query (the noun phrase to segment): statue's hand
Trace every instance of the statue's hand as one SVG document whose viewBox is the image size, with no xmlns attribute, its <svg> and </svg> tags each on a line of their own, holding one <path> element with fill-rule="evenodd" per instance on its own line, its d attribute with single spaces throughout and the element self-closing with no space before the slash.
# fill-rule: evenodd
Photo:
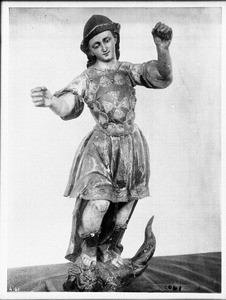
<svg viewBox="0 0 226 300">
<path fill-rule="evenodd" d="M 31 95 L 32 101 L 36 107 L 49 107 L 51 105 L 52 101 L 52 95 L 49 90 L 45 87 L 44 86 L 42 87 L 37 87 L 31 90 Z"/>
<path fill-rule="evenodd" d="M 171 42 L 172 38 L 172 29 L 168 26 L 163 23 L 159 22 L 155 25 L 155 26 L 152 31 L 153 38 L 156 45 L 157 46 L 159 46 L 163 48 L 168 48 Z"/>
</svg>

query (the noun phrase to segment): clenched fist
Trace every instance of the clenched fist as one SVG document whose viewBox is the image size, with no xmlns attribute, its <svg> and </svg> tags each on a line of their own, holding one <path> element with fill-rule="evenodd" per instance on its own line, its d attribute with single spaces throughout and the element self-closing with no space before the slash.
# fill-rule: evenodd
<svg viewBox="0 0 226 300">
<path fill-rule="evenodd" d="M 164 48 L 168 48 L 171 42 L 172 38 L 172 29 L 168 26 L 163 23 L 159 22 L 155 25 L 155 26 L 152 31 L 153 38 L 156 45 Z"/>
<path fill-rule="evenodd" d="M 33 89 L 32 88 L 31 93 L 32 101 L 36 107 L 50 107 L 52 102 L 52 98 L 53 96 L 50 92 L 46 87 L 37 87 Z"/>
</svg>

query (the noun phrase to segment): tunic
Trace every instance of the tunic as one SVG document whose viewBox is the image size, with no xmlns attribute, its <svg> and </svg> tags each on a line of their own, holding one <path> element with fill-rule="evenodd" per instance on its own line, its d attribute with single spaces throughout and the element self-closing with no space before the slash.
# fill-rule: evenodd
<svg viewBox="0 0 226 300">
<path fill-rule="evenodd" d="M 166 87 L 167 83 L 159 78 L 151 71 L 157 61 L 152 61 L 142 64 L 134 64 L 126 62 L 116 62 L 111 69 L 102 70 L 96 69 L 92 66 L 85 70 L 82 74 L 78 76 L 67 86 L 54 94 L 57 97 L 69 92 L 75 94 L 75 106 L 71 113 L 62 119 L 69 120 L 78 117 L 82 112 L 85 102 L 96 122 L 96 126 L 82 141 L 75 155 L 64 196 L 77 198 L 73 215 L 72 229 L 70 242 L 66 257 L 73 262 L 81 251 L 80 246 L 81 240 L 77 232 L 82 212 L 87 202 L 82 200 L 108 200 L 112 203 L 124 203 L 149 196 L 149 189 L 148 185 L 150 173 L 149 158 L 149 151 L 147 143 L 141 131 L 134 122 L 135 116 L 135 109 L 136 99 L 134 86 L 140 85 L 150 88 L 162 88 Z"/>
</svg>

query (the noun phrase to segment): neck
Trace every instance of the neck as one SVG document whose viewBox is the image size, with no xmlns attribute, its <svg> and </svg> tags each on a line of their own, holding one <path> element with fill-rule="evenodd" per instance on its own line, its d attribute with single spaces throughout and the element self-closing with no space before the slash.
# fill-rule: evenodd
<svg viewBox="0 0 226 300">
<path fill-rule="evenodd" d="M 117 61 L 117 59 L 115 58 L 108 62 L 105 62 L 97 60 L 97 61 L 94 66 L 99 69 L 103 70 L 112 68 L 112 67 Z"/>
</svg>

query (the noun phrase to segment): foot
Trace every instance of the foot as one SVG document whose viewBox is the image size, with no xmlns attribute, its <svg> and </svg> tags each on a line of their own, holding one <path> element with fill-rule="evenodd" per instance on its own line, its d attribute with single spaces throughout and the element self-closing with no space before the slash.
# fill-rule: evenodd
<svg viewBox="0 0 226 300">
<path fill-rule="evenodd" d="M 88 292 L 95 291 L 97 283 L 96 262 L 96 257 L 91 257 L 84 253 L 82 253 L 77 259 L 75 263 L 74 263 L 69 267 L 67 280 L 64 284 L 63 286 L 65 291 L 76 290 L 84 292 Z"/>
<path fill-rule="evenodd" d="M 124 265 L 124 263 L 122 257 L 117 253 L 113 250 L 105 250 L 105 251 L 102 257 L 101 256 L 101 260 L 104 264 L 105 263 L 109 261 L 112 263 L 110 264 L 112 264 L 118 268 L 123 265 Z"/>
<path fill-rule="evenodd" d="M 124 265 L 124 263 L 122 257 L 118 254 L 116 254 L 116 257 L 111 260 L 111 263 L 118 268 L 123 265 Z"/>
<path fill-rule="evenodd" d="M 86 269 L 95 268 L 97 261 L 97 260 L 96 256 L 90 256 L 85 253 L 82 253 L 81 256 L 82 263 L 83 265 Z"/>
</svg>

